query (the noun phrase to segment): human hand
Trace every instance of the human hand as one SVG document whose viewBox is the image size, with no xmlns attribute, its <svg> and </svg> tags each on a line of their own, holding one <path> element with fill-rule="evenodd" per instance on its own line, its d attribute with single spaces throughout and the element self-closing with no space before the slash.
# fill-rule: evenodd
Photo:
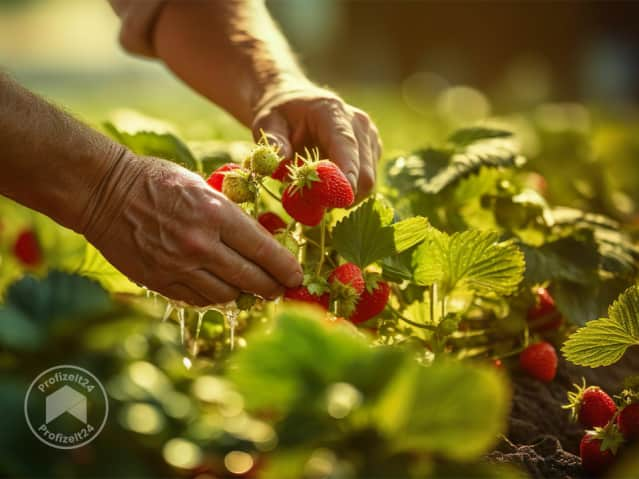
<svg viewBox="0 0 639 479">
<path fill-rule="evenodd" d="M 172 299 L 199 306 L 225 303 L 235 299 L 242 290 L 271 299 L 281 295 L 284 287 L 296 287 L 302 282 L 303 274 L 296 258 L 255 221 L 222 194 L 210 188 L 202 178 L 174 164 L 154 158 L 138 157 L 126 151 L 115 163 L 99 184 L 87 209 L 81 230 L 88 240 L 99 249 L 112 264 L 132 280 Z"/>
<path fill-rule="evenodd" d="M 281 148 L 280 152 L 286 159 L 291 159 L 296 151 L 303 151 L 305 147 L 318 147 L 322 155 L 337 164 L 349 180 L 358 201 L 370 194 L 374 187 L 376 178 L 376 165 L 381 153 L 381 144 L 377 128 L 366 113 L 344 102 L 341 98 L 329 91 L 310 86 L 302 88 L 293 88 L 269 95 L 258 105 L 252 126 L 253 133 L 256 140 L 260 138 L 262 129 Z"/>
</svg>

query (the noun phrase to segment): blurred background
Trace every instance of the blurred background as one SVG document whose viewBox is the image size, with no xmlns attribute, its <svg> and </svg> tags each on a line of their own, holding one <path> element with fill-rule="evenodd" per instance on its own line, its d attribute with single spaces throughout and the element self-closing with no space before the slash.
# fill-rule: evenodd
<svg viewBox="0 0 639 479">
<path fill-rule="evenodd" d="M 313 80 L 334 88 L 372 113 L 380 124 L 388 146 L 410 147 L 426 141 L 433 113 L 452 116 L 461 123 L 477 121 L 491 114 L 501 114 L 551 101 L 596 103 L 625 116 L 639 96 L 639 33 L 633 20 L 639 17 L 639 2 L 455 1 L 406 1 L 272 0 L 267 2 Z M 129 57 L 117 44 L 119 22 L 106 1 L 66 0 L 0 0 L 0 64 L 23 83 L 92 122 L 104 119 L 107 112 L 118 106 L 134 107 L 149 114 L 185 122 L 188 136 L 246 136 L 246 132 L 176 81 L 158 63 Z M 411 124 L 403 138 L 391 127 L 399 121 Z M 412 131 L 424 132 L 416 138 Z"/>
</svg>

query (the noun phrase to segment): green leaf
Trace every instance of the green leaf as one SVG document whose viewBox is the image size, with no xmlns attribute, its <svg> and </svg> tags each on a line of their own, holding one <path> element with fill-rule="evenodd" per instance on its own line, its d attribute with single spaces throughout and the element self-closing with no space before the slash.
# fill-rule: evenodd
<svg viewBox="0 0 639 479">
<path fill-rule="evenodd" d="M 257 334 L 235 356 L 227 374 L 245 399 L 248 411 L 266 412 L 278 418 L 278 437 L 292 446 L 308 441 L 318 444 L 335 438 L 345 427 L 356 436 L 376 431 L 389 451 L 431 453 L 454 459 L 473 459 L 486 452 L 504 429 L 508 406 L 509 391 L 504 378 L 491 369 L 466 364 L 438 362 L 426 368 L 415 361 L 411 352 L 389 347 L 371 348 L 368 342 L 348 327 L 327 324 L 318 311 L 299 307 L 283 309 L 268 334 Z M 358 399 L 347 416 L 334 417 L 330 412 L 331 393 L 345 391 L 349 394 L 333 398 L 342 403 L 355 395 Z"/>
<path fill-rule="evenodd" d="M 588 284 L 598 277 L 597 271 L 599 259 L 596 242 L 591 234 L 579 237 L 570 236 L 549 242 L 537 248 L 523 244 L 519 245 L 525 255 L 526 266 L 525 281 L 530 284 L 539 284 L 550 281 L 564 280 L 580 284 Z"/>
<path fill-rule="evenodd" d="M 448 294 L 457 288 L 465 288 L 479 295 L 492 296 L 508 295 L 514 292 L 522 278 L 524 267 L 523 254 L 512 241 L 499 242 L 499 234 L 495 232 L 469 230 L 448 236 L 443 233 L 432 234 L 424 243 L 418 247 L 413 257 L 414 275 L 417 284 L 430 285 L 436 282 L 440 284 L 443 293 Z"/>
<path fill-rule="evenodd" d="M 105 122 L 104 127 L 111 136 L 119 142 L 130 149 L 135 153 L 141 155 L 156 156 L 176 163 L 195 172 L 198 168 L 198 163 L 186 144 L 172 133 L 161 133 L 150 131 L 140 131 L 132 133 L 119 129 L 111 122 Z"/>
<path fill-rule="evenodd" d="M 512 136 L 512 132 L 504 130 L 484 127 L 472 127 L 470 128 L 464 128 L 456 130 L 448 137 L 448 141 L 459 147 L 464 147 L 470 144 L 483 140 L 500 138 L 504 138 Z"/>
<path fill-rule="evenodd" d="M 403 365 L 380 399 L 374 413 L 382 431 L 392 439 L 392 448 L 397 451 L 429 451 L 454 460 L 468 460 L 477 457 L 488 450 L 495 443 L 500 432 L 504 430 L 509 407 L 509 391 L 505 379 L 487 368 L 480 368 L 465 364 L 441 362 L 425 368 L 412 361 Z"/>
<path fill-rule="evenodd" d="M 31 321 L 15 308 L 11 307 L 0 308 L 0 344 L 12 348 L 28 350 L 35 350 L 40 346 L 44 338 L 43 332 L 36 324 Z"/>
<path fill-rule="evenodd" d="M 590 322 L 570 336 L 562 348 L 563 353 L 569 361 L 581 366 L 596 367 L 611 365 L 618 361 L 630 346 L 639 346 L 639 290 L 636 285 L 628 289 L 609 307 L 608 318 L 603 318 Z"/>
<path fill-rule="evenodd" d="M 402 252 L 421 242 L 426 237 L 429 227 L 428 221 L 421 217 L 414 217 L 391 225 L 393 211 L 378 200 L 371 198 L 365 202 L 336 224 L 332 231 L 333 246 L 343 258 L 362 267 L 382 259 Z"/>
<path fill-rule="evenodd" d="M 418 150 L 407 156 L 401 156 L 394 159 L 388 163 L 386 175 L 389 183 L 391 186 L 402 192 L 408 192 L 426 183 L 439 172 L 447 166 L 449 162 L 451 153 L 447 150 L 433 148 L 428 148 Z"/>
<path fill-rule="evenodd" d="M 525 162 L 524 158 L 505 148 L 492 147 L 484 149 L 470 150 L 460 153 L 454 155 L 447 166 L 441 170 L 428 181 L 421 186 L 421 190 L 425 193 L 430 194 L 438 194 L 448 187 L 460 180 L 478 172 L 482 167 L 505 168 L 521 167 Z"/>
<path fill-rule="evenodd" d="M 392 254 L 397 254 L 405 251 L 418 244 L 424 240 L 430 227 L 427 219 L 419 216 L 400 221 L 392 225 L 394 232 L 394 250 Z"/>
<path fill-rule="evenodd" d="M 26 276 L 8 288 L 6 298 L 6 305 L 19 311 L 29 320 L 43 324 L 59 318 L 67 319 L 74 316 L 90 315 L 102 312 L 110 308 L 111 302 L 108 294 L 98 283 L 83 277 L 53 270 L 44 279 L 38 279 L 32 276 Z"/>
<path fill-rule="evenodd" d="M 87 243 L 83 259 L 80 265 L 72 271 L 73 273 L 93 279 L 99 282 L 103 287 L 112 292 L 122 293 L 137 294 L 141 293 L 141 288 L 132 282 L 107 261 L 101 253 L 92 245 Z"/>
</svg>

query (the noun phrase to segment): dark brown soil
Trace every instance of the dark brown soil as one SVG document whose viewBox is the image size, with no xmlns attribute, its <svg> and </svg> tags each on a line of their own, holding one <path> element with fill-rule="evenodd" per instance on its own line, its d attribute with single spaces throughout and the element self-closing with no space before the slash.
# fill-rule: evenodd
<svg viewBox="0 0 639 479">
<path fill-rule="evenodd" d="M 513 406 L 509 422 L 508 439 L 503 441 L 488 457 L 492 462 L 506 462 L 519 464 L 535 478 L 551 479 L 558 478 L 581 478 L 586 477 L 581 469 L 578 448 L 584 430 L 578 425 L 570 422 L 568 412 L 561 407 L 566 401 L 566 393 L 585 376 L 588 385 L 598 385 L 613 395 L 620 391 L 624 377 L 639 373 L 639 351 L 631 351 L 615 366 L 593 369 L 577 367 L 560 359 L 557 377 L 551 384 L 545 384 L 515 371 L 513 381 Z"/>
</svg>

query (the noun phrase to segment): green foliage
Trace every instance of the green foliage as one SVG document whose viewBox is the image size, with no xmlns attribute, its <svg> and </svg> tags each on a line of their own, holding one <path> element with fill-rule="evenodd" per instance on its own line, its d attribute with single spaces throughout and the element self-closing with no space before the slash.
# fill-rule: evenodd
<svg viewBox="0 0 639 479">
<path fill-rule="evenodd" d="M 509 401 L 509 392 L 503 377 L 488 369 L 457 363 L 441 362 L 425 368 L 415 362 L 410 353 L 387 347 L 370 348 L 364 338 L 348 328 L 330 325 L 319 315 L 288 309 L 278 315 L 273 331 L 269 334 L 252 337 L 248 347 L 237 354 L 229 373 L 238 390 L 245 395 L 249 411 L 274 413 L 290 426 L 292 420 L 312 414 L 316 421 L 328 421 L 321 429 L 324 435 L 318 435 L 318 428 L 308 432 L 316 442 L 333 437 L 339 429 L 346 427 L 352 433 L 376 430 L 383 443 L 384 454 L 415 451 L 429 452 L 445 458 L 460 460 L 475 460 L 490 447 L 503 429 Z"/>
<path fill-rule="evenodd" d="M 57 271 L 52 271 L 43 279 L 38 279 L 32 276 L 26 276 L 10 286 L 7 292 L 4 306 L 0 308 L 0 343 L 13 348 L 35 349 L 45 340 L 52 323 L 60 318 L 66 320 L 84 316 L 98 314 L 110 309 L 111 303 L 108 293 L 97 284 L 86 278 Z"/>
<path fill-rule="evenodd" d="M 630 346 L 639 346 L 639 288 L 635 285 L 624 292 L 610 307 L 608 317 L 592 321 L 569 337 L 562 350 L 568 360 L 579 365 L 591 367 L 607 366 L 615 363 L 621 358 Z"/>
<path fill-rule="evenodd" d="M 346 217 L 339 221 L 332 230 L 333 246 L 341 256 L 361 267 L 367 266 L 375 262 L 402 252 L 421 242 L 426 236 L 429 229 L 428 221 L 424 218 L 415 217 L 392 224 L 393 210 L 378 200 L 371 198 L 354 210 Z"/>
<path fill-rule="evenodd" d="M 524 270 L 523 254 L 512 241 L 499 242 L 499 233 L 486 231 L 482 232 L 469 230 L 449 236 L 440 232 L 429 235 L 428 239 L 417 248 L 413 257 L 414 275 L 417 283 L 423 285 L 439 284 L 445 295 L 458 288 L 467 289 L 479 295 L 491 296 L 513 294 L 521 280 Z"/>
<path fill-rule="evenodd" d="M 459 147 L 464 147 L 476 142 L 483 140 L 502 138 L 506 138 L 512 136 L 512 132 L 504 130 L 484 127 L 472 127 L 470 128 L 464 128 L 456 130 L 448 137 L 448 141 Z"/>
<path fill-rule="evenodd" d="M 104 127 L 109 134 L 116 140 L 137 154 L 157 157 L 172 161 L 191 170 L 198 170 L 198 163 L 186 144 L 177 137 L 171 133 L 159 133 L 151 131 L 139 131 L 134 133 L 130 133 L 118 128 L 111 122 L 105 122 Z"/>
</svg>

